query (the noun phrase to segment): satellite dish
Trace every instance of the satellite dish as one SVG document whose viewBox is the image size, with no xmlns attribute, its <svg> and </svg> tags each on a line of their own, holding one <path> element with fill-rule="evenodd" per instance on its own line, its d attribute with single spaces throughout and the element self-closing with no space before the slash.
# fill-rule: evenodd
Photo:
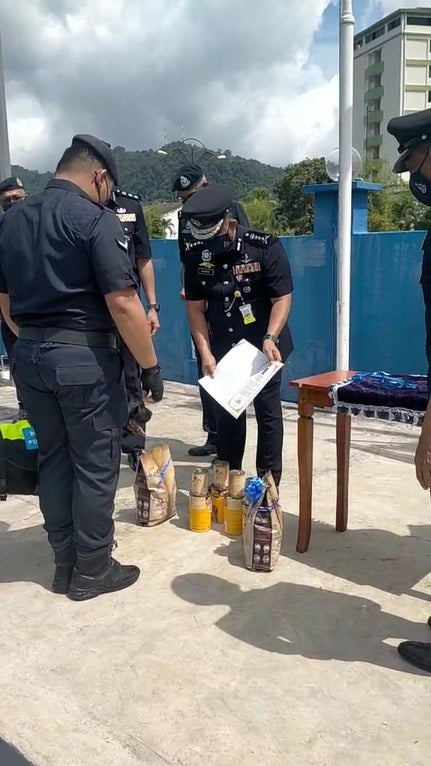
<svg viewBox="0 0 431 766">
<path fill-rule="evenodd" d="M 326 171 L 331 180 L 335 182 L 339 181 L 340 164 L 339 159 L 339 148 L 334 148 L 325 158 L 325 163 Z M 352 178 L 354 179 L 358 178 L 362 162 L 361 156 L 357 150 L 352 147 Z"/>
</svg>

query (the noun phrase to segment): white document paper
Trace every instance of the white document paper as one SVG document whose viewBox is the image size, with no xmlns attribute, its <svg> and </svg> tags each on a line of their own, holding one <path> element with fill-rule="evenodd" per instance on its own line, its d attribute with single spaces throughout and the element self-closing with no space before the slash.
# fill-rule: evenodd
<svg viewBox="0 0 431 766">
<path fill-rule="evenodd" d="M 199 380 L 199 384 L 222 406 L 235 418 L 239 417 L 262 389 L 284 364 L 280 362 L 270 362 L 265 354 L 247 341 L 243 339 L 232 348 L 218 363 L 213 378 L 205 376 Z"/>
</svg>

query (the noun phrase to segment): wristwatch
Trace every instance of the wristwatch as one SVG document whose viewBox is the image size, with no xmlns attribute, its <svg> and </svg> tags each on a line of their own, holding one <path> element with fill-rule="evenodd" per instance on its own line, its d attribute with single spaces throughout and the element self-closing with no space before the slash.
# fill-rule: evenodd
<svg viewBox="0 0 431 766">
<path fill-rule="evenodd" d="M 160 310 L 160 304 L 158 303 L 149 303 L 151 304 L 147 304 L 147 311 L 151 310 L 155 310 L 157 312 L 161 311 Z"/>
<path fill-rule="evenodd" d="M 265 334 L 263 338 L 263 341 L 268 340 L 272 341 L 275 345 L 278 345 L 279 344 L 279 340 L 277 336 L 270 334 Z"/>
</svg>

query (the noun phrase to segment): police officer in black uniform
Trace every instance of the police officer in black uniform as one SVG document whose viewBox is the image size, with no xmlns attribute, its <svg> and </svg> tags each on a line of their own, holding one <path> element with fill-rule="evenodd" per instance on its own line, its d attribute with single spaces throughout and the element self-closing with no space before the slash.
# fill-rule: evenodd
<svg viewBox="0 0 431 766">
<path fill-rule="evenodd" d="M 0 205 L 3 212 L 7 211 L 15 204 L 22 201 L 27 196 L 22 182 L 19 177 L 9 177 L 0 182 Z M 17 337 L 12 331 L 6 321 L 1 321 L 1 334 L 3 343 L 9 360 L 9 364 L 11 364 L 13 353 L 13 348 Z M 18 409 L 16 420 L 18 420 L 26 418 L 26 413 L 24 409 L 20 390 L 16 380 L 14 380 L 17 395 Z"/>
<path fill-rule="evenodd" d="M 388 132 L 397 139 L 399 155 L 392 172 L 399 173 L 410 172 L 409 186 L 412 193 L 423 204 L 431 206 L 431 108 L 419 112 L 391 119 L 387 125 Z M 425 306 L 426 350 L 428 365 L 428 389 L 431 394 L 431 235 L 429 231 L 422 244 L 423 254 L 421 282 Z M 415 458 L 416 476 L 423 489 L 431 490 L 431 399 L 430 399 L 416 450 Z M 399 645 L 398 650 L 401 656 L 410 663 L 431 673 L 431 643 L 407 641 Z M 427 622 L 431 628 L 431 616 Z"/>
<path fill-rule="evenodd" d="M 155 277 L 150 243 L 146 223 L 139 196 L 117 188 L 113 191 L 107 206 L 114 211 L 122 227 L 127 244 L 132 268 L 135 274 L 138 287 L 142 285 L 147 305 L 147 316 L 151 336 L 155 335 L 160 327 L 158 315 L 160 310 L 156 297 Z M 120 349 L 123 361 L 126 388 L 128 397 L 130 419 L 143 429 L 150 418 L 151 413 L 142 401 L 144 393 L 140 376 L 140 368 L 126 344 L 120 340 Z M 145 436 L 129 435 L 123 439 L 123 452 L 128 453 L 130 466 L 135 469 L 138 454 L 145 446 Z M 153 375 L 151 394 L 154 403 L 162 399 L 164 390 L 162 377 L 159 369 L 158 373 Z M 145 394 L 150 393 L 146 389 Z"/>
<path fill-rule="evenodd" d="M 112 558 L 114 527 L 112 516 L 119 473 L 121 431 L 127 419 L 127 405 L 120 357 L 117 346 L 117 329 L 149 378 L 157 367 L 157 360 L 149 332 L 147 318 L 139 298 L 122 229 L 115 215 L 105 207 L 118 178 L 116 162 L 108 144 L 90 135 L 77 135 L 58 163 L 56 174 L 42 193 L 33 195 L 9 211 L 0 219 L 0 309 L 19 335 L 14 351 L 15 370 L 21 386 L 24 404 L 35 429 L 39 445 L 39 497 L 49 541 L 54 551 L 56 566 L 53 589 L 75 600 L 82 600 L 130 586 L 140 575 L 136 566 L 122 566 Z"/>
<path fill-rule="evenodd" d="M 276 237 L 237 224 L 231 213 L 233 199 L 230 190 L 222 184 L 212 184 L 195 194 L 184 205 L 183 214 L 189 221 L 190 241 L 186 242 L 185 273 L 185 290 L 190 327 L 202 358 L 203 374 L 213 374 L 217 362 L 237 343 L 243 338 L 264 351 L 271 361 L 285 361 L 293 348 L 292 339 L 287 323 L 293 287 L 289 262 L 280 240 Z M 280 395 L 281 369 L 256 397 L 254 403 L 258 429 L 256 467 L 259 475 L 270 469 L 278 486 L 281 477 L 283 429 Z M 233 469 L 241 469 L 246 436 L 246 413 L 236 420 L 222 408 L 218 406 L 218 431 L 217 454 L 220 459 L 227 460 Z"/>
<path fill-rule="evenodd" d="M 192 456 L 206 456 L 215 455 L 217 450 L 217 406 L 213 399 L 201 386 L 200 393 L 203 419 L 202 424 L 203 429 L 207 434 L 207 441 L 205 445 L 190 448 L 188 453 Z M 174 179 L 172 189 L 177 195 L 183 204 L 199 190 L 208 186 L 208 180 L 201 166 L 193 164 L 181 166 Z M 184 281 L 185 245 L 190 239 L 188 218 L 183 216 L 180 209 L 179 214 L 178 242 L 181 265 L 181 296 L 184 300 Z M 240 225 L 249 226 L 248 216 L 241 204 L 233 200 L 231 210 L 232 216 Z M 201 358 L 197 347 L 192 337 L 195 350 L 198 372 L 198 376 L 202 378 L 202 369 Z"/>
</svg>

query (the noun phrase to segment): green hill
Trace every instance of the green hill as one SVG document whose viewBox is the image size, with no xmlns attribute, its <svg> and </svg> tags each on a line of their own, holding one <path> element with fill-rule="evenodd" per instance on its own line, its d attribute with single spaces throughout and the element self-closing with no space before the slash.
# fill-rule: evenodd
<svg viewBox="0 0 431 766">
<path fill-rule="evenodd" d="M 119 166 L 121 188 L 141 195 L 144 202 L 161 201 L 170 201 L 173 197 L 171 190 L 173 177 L 180 166 L 191 162 L 191 151 L 189 146 L 182 146 L 181 142 L 175 142 L 162 147 L 166 154 L 160 154 L 154 150 L 126 151 L 122 146 L 114 149 Z M 232 190 L 236 199 L 242 199 L 255 187 L 268 189 L 272 194 L 274 184 L 284 176 L 284 169 L 261 163 L 256 160 L 234 156 L 229 150 L 225 150 L 226 159 L 217 159 L 216 154 L 222 154 L 220 150 L 211 154 L 203 155 L 200 149 L 195 150 L 194 162 L 202 166 L 210 180 L 227 184 Z M 12 167 L 12 173 L 20 177 L 28 193 L 36 192 L 44 188 L 52 174 L 29 170 L 17 165 Z"/>
</svg>

